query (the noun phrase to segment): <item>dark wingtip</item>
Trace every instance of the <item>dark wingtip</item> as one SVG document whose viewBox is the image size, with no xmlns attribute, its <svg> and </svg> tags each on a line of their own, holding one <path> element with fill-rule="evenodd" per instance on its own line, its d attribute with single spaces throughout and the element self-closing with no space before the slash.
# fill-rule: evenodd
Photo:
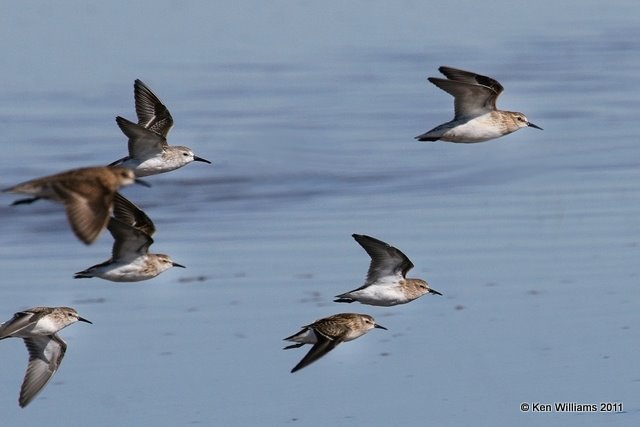
<svg viewBox="0 0 640 427">
<path fill-rule="evenodd" d="M 362 234 L 352 234 L 352 237 L 357 241 L 359 241 L 361 239 L 371 239 L 378 240 L 368 235 Z"/>
<path fill-rule="evenodd" d="M 88 246 L 92 244 L 97 238 L 99 234 L 99 233 L 94 236 L 89 236 L 81 235 L 76 232 L 77 233 L 75 233 L 78 239 L 83 243 Z"/>
<path fill-rule="evenodd" d="M 130 156 L 126 156 L 114 161 L 107 165 L 108 167 L 117 166 L 128 160 L 132 159 L 131 158 Z"/>
</svg>

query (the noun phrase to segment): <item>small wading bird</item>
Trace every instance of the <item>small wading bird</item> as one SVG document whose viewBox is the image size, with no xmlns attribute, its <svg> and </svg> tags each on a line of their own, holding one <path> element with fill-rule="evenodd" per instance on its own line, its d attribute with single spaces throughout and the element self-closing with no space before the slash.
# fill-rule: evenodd
<svg viewBox="0 0 640 427">
<path fill-rule="evenodd" d="M 173 119 L 168 109 L 150 89 L 140 80 L 135 80 L 134 87 L 134 93 L 136 112 L 138 119 L 138 125 L 122 117 L 117 117 L 116 122 L 128 139 L 128 147 L 129 155 L 110 164 L 132 168 L 137 176 L 148 176 L 168 172 L 182 167 L 194 161 L 209 163 L 211 162 L 195 155 L 190 148 L 183 146 L 172 146 L 167 143 L 167 137 L 173 126 Z"/>
<path fill-rule="evenodd" d="M 531 127 L 542 130 L 539 126 L 531 123 L 523 113 L 498 110 L 496 106 L 496 100 L 504 89 L 499 82 L 489 77 L 458 69 L 443 66 L 438 69 L 447 79 L 429 77 L 428 80 L 454 97 L 455 114 L 454 119 L 416 137 L 420 141 L 435 141 L 440 140 L 459 143 L 477 143 L 497 138 L 511 133 L 523 127 Z"/>
<path fill-rule="evenodd" d="M 93 323 L 80 317 L 75 309 L 67 307 L 35 307 L 15 313 L 12 319 L 0 325 L 0 340 L 11 337 L 22 338 L 26 345 L 29 355 L 28 367 L 20 391 L 19 404 L 22 408 L 29 404 L 46 385 L 58 369 L 66 351 L 68 345 L 56 334 L 62 329 L 78 321 Z"/>
<path fill-rule="evenodd" d="M 283 349 L 289 349 L 301 347 L 305 344 L 313 344 L 312 348 L 296 366 L 290 371 L 293 373 L 305 367 L 321 358 L 336 347 L 340 343 L 353 340 L 363 335 L 373 328 L 388 329 L 375 322 L 374 318 L 369 315 L 353 313 L 341 313 L 321 319 L 303 327 L 301 331 L 283 340 L 295 342 L 298 344 L 289 345 Z"/>
<path fill-rule="evenodd" d="M 408 303 L 428 293 L 443 295 L 439 292 L 430 288 L 427 282 L 421 279 L 406 278 L 406 274 L 414 267 L 413 263 L 398 249 L 380 240 L 364 235 L 352 234 L 353 238 L 364 248 L 371 258 L 370 264 L 364 286 L 336 296 L 334 302 L 349 303 L 357 301 L 363 304 L 379 306 L 391 306 Z"/>
<path fill-rule="evenodd" d="M 114 238 L 111 259 L 75 274 L 74 278 L 89 278 L 96 277 L 115 282 L 134 282 L 146 280 L 153 278 L 172 267 L 186 267 L 173 261 L 168 255 L 148 253 L 149 248 L 153 242 L 152 236 L 155 232 L 155 226 L 149 217 L 130 201 L 116 192 L 113 204 L 113 211 L 114 217 L 109 220 L 108 229 Z"/>
<path fill-rule="evenodd" d="M 31 203 L 40 199 L 46 199 L 64 204 L 69 222 L 74 232 L 79 239 L 86 244 L 93 243 L 107 224 L 115 192 L 121 187 L 135 182 L 144 185 L 149 186 L 143 181 L 136 179 L 134 172 L 130 169 L 118 166 L 111 167 L 91 167 L 75 169 L 57 174 L 31 180 L 3 190 L 5 192 L 22 193 L 34 196 L 29 198 L 17 200 L 12 205 Z"/>
</svg>

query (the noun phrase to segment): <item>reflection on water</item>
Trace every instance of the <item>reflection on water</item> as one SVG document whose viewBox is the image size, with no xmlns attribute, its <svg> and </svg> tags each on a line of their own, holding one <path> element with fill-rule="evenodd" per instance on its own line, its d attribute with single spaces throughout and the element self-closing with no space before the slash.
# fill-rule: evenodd
<svg viewBox="0 0 640 427">
<path fill-rule="evenodd" d="M 134 119 L 132 80 L 143 78 L 170 109 L 176 122 L 169 143 L 191 147 L 214 165 L 192 164 L 172 173 L 148 178 L 153 188 L 127 188 L 123 193 L 146 211 L 157 226 L 153 251 L 169 254 L 188 269 L 172 269 L 149 282 L 126 285 L 97 280 L 73 281 L 72 273 L 107 256 L 113 243 L 107 234 L 89 248 L 74 240 L 60 207 L 44 201 L 29 206 L 9 207 L 12 197 L 4 194 L 0 208 L 0 254 L 3 268 L 1 312 L 7 319 L 16 309 L 37 305 L 73 305 L 95 324 L 90 328 L 61 332 L 73 344 L 57 377 L 25 412 L 15 404 L 25 362 L 23 345 L 3 341 L 2 404 L 7 425 L 49 422 L 51 416 L 96 425 L 264 424 L 424 424 L 471 424 L 481 415 L 491 424 L 540 424 L 536 414 L 520 414 L 521 401 L 623 401 L 628 412 L 615 421 L 636 417 L 637 378 L 628 343 L 636 340 L 639 209 L 636 129 L 637 36 L 622 13 L 617 21 L 598 20 L 598 29 L 580 16 L 548 16 L 556 25 L 543 37 L 538 24 L 522 20 L 517 37 L 499 28 L 446 41 L 455 50 L 440 49 L 441 34 L 428 39 L 421 26 L 402 26 L 414 17 L 448 13 L 446 6 L 402 4 L 413 11 L 370 16 L 364 37 L 361 26 L 336 23 L 320 32 L 313 24 L 286 53 L 278 28 L 259 28 L 266 40 L 224 39 L 203 50 L 192 35 L 210 35 L 205 27 L 178 32 L 167 24 L 167 36 L 150 31 L 173 48 L 168 55 L 139 59 L 140 43 L 129 32 L 105 31 L 124 54 L 103 69 L 77 77 L 81 54 L 97 57 L 87 45 L 60 56 L 52 67 L 70 72 L 27 84 L 14 67 L 1 72 L 5 81 L 22 83 L 0 96 L 6 154 L 0 159 L 0 187 L 74 167 L 107 163 L 125 154 L 126 142 L 112 119 L 117 115 Z M 508 88 L 500 100 L 501 109 L 522 109 L 544 132 L 523 130 L 496 141 L 472 145 L 414 142 L 413 136 L 451 118 L 451 97 L 426 81 L 443 64 L 470 69 L 496 77 Z M 393 308 L 332 304 L 334 294 L 361 285 L 370 260 L 349 236 L 354 232 L 372 235 L 399 247 L 415 262 L 416 273 L 445 295 Z M 305 371 L 289 374 L 299 355 L 281 351 L 283 337 L 305 323 L 341 311 L 370 313 L 390 330 L 340 347 Z M 202 4 L 202 10 L 175 11 L 177 20 L 215 14 Z M 286 14 L 304 22 L 312 11 L 300 5 Z M 548 413 L 545 422 L 566 424 L 568 418 Z M 601 424 L 601 418 L 588 416 L 580 421 Z M 451 24 L 434 23 L 442 34 Z M 229 22 L 242 26 L 242 13 Z M 598 6 L 589 4 L 586 10 L 597 15 Z M 354 22 L 366 21 L 351 10 Z"/>
</svg>

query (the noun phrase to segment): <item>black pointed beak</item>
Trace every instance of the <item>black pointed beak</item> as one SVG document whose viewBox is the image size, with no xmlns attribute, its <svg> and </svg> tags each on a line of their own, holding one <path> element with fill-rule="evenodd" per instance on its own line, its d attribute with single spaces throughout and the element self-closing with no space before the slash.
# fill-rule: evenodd
<svg viewBox="0 0 640 427">
<path fill-rule="evenodd" d="M 442 296 L 443 294 L 438 291 L 433 289 L 429 289 L 429 293 L 437 294 L 438 295 Z"/>
<path fill-rule="evenodd" d="M 388 330 L 387 328 L 381 325 L 377 324 L 375 324 L 374 327 L 375 328 L 386 330 Z"/>
<path fill-rule="evenodd" d="M 530 122 L 528 124 L 529 127 L 537 128 L 536 129 L 542 130 L 544 129 Z"/>
<path fill-rule="evenodd" d="M 34 202 L 40 199 L 39 197 L 34 197 L 32 198 L 26 198 L 17 200 L 12 203 L 11 206 L 14 206 L 22 204 L 29 204 Z"/>
<path fill-rule="evenodd" d="M 194 161 L 198 161 L 206 163 L 211 164 L 211 162 L 205 159 L 194 155 Z"/>
<path fill-rule="evenodd" d="M 84 318 L 80 317 L 78 317 L 78 321 L 86 322 L 87 323 L 92 324 L 92 322 Z"/>
<path fill-rule="evenodd" d="M 134 182 L 137 184 L 144 186 L 148 188 L 152 187 L 150 186 L 152 185 L 147 182 L 138 178 L 136 178 Z"/>
<path fill-rule="evenodd" d="M 175 262 L 174 262 L 171 264 L 175 267 L 186 268 L 186 266 L 180 264 Z"/>
</svg>

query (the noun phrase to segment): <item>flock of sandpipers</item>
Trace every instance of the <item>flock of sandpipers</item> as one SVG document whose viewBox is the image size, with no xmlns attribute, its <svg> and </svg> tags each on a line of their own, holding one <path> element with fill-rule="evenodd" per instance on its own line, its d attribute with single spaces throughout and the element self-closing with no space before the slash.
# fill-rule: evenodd
<svg viewBox="0 0 640 427">
<path fill-rule="evenodd" d="M 27 204 L 43 198 L 63 204 L 71 227 L 78 239 L 88 245 L 94 242 L 106 227 L 114 238 L 111 259 L 74 274 L 76 279 L 96 277 L 117 282 L 133 282 L 151 279 L 172 267 L 183 267 L 167 255 L 149 253 L 155 228 L 150 218 L 138 207 L 117 192 L 121 187 L 135 183 L 147 185 L 140 177 L 173 171 L 194 161 L 212 163 L 195 155 L 189 147 L 168 145 L 167 137 L 173 125 L 173 119 L 168 109 L 142 81 L 136 80 L 134 84 L 135 106 L 138 124 L 121 117 L 116 118 L 117 124 L 128 139 L 129 155 L 106 166 L 79 168 L 25 182 L 2 191 L 28 194 L 29 198 L 17 200 L 12 205 Z M 429 81 L 455 97 L 455 115 L 453 119 L 417 137 L 421 141 L 441 140 L 460 143 L 475 143 L 497 138 L 525 127 L 542 129 L 530 122 L 523 113 L 497 110 L 496 101 L 503 89 L 499 82 L 489 77 L 449 67 L 439 67 L 447 79 L 431 77 Z M 20 392 L 19 405 L 24 408 L 42 390 L 58 369 L 68 345 L 57 335 L 60 330 L 78 321 L 90 323 L 70 307 L 35 307 L 17 312 L 10 320 L 0 325 L 0 339 L 15 337 L 24 339 L 29 355 L 28 366 Z M 358 303 L 376 306 L 391 306 L 408 303 L 428 293 L 442 295 L 421 279 L 405 277 L 414 265 L 399 249 L 370 236 L 354 234 L 354 238 L 365 250 L 371 259 L 364 286 L 336 296 L 335 303 Z M 290 372 L 296 372 L 322 357 L 342 342 L 358 338 L 374 328 L 386 329 L 368 314 L 340 313 L 315 321 L 284 340 L 296 343 L 284 348 L 289 349 L 311 344 L 311 349 Z"/>
</svg>

